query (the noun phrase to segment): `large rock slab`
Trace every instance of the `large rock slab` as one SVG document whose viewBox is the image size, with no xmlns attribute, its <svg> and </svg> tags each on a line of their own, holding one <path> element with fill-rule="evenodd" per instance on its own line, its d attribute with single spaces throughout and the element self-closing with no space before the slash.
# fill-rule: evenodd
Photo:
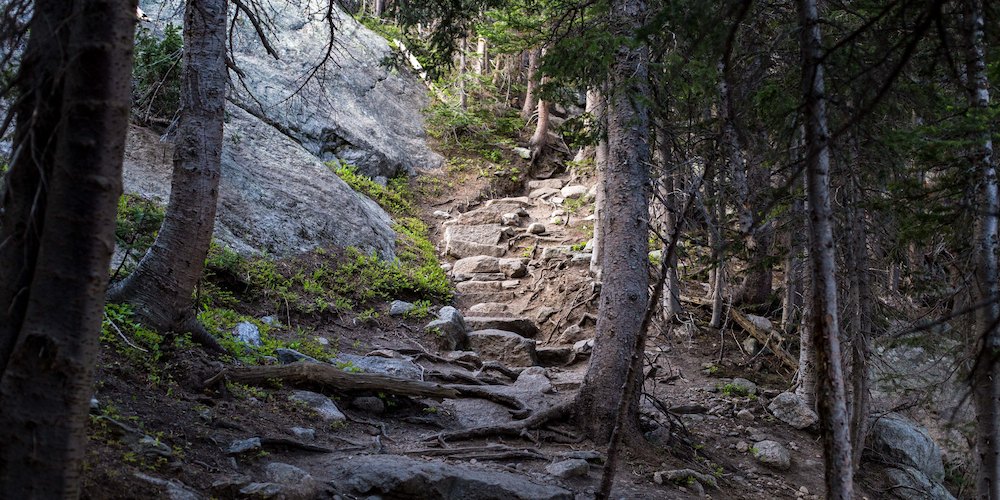
<svg viewBox="0 0 1000 500">
<path fill-rule="evenodd" d="M 886 475 L 889 482 L 888 486 L 893 496 L 902 500 L 954 500 L 955 498 L 943 485 L 929 480 L 923 473 L 912 467 L 903 465 L 898 468 L 892 467 L 886 469 Z"/>
<path fill-rule="evenodd" d="M 330 459 L 326 466 L 326 479 L 341 494 L 363 497 L 445 499 L 482 500 L 490 499 L 547 500 L 572 500 L 572 492 L 556 486 L 533 483 L 528 477 L 514 473 L 494 471 L 447 463 L 442 461 L 427 461 L 393 455 L 356 456 L 350 460 Z"/>
<path fill-rule="evenodd" d="M 329 59 L 323 62 L 331 31 L 323 15 L 327 12 L 327 4 L 319 0 L 292 0 L 267 4 L 266 10 L 269 41 L 279 56 L 277 60 L 265 52 L 250 22 L 235 23 L 232 35 L 234 61 L 244 74 L 232 89 L 230 98 L 299 142 L 311 153 L 324 161 L 338 158 L 357 165 L 368 176 L 390 176 L 422 167 L 438 167 L 444 160 L 426 146 L 422 110 L 429 102 L 426 87 L 403 66 L 385 63 L 395 55 L 385 39 L 363 26 L 334 3 L 331 11 L 335 28 L 335 37 Z M 180 25 L 180 0 L 157 1 L 141 0 L 142 7 L 159 29 L 168 21 Z M 315 66 L 322 62 L 322 66 L 310 76 Z"/>
<path fill-rule="evenodd" d="M 534 341 L 523 337 L 514 332 L 492 329 L 469 332 L 468 339 L 470 348 L 481 355 L 485 359 L 498 361 L 507 365 L 520 367 L 538 365 L 538 360 Z"/>
<path fill-rule="evenodd" d="M 470 330 L 502 330 L 516 333 L 524 337 L 533 338 L 537 336 L 540 331 L 534 321 L 528 318 L 522 317 L 482 316 L 469 316 L 464 319 Z"/>
<path fill-rule="evenodd" d="M 336 357 L 330 359 L 331 363 L 342 367 L 355 369 L 365 373 L 378 374 L 413 380 L 421 380 L 422 370 L 409 359 L 401 358 L 389 358 L 378 356 L 361 356 L 343 353 L 339 353 Z"/>
<path fill-rule="evenodd" d="M 876 419 L 872 424 L 865 453 L 877 461 L 895 466 L 909 466 L 917 470 L 934 482 L 942 481 L 945 474 L 941 450 L 924 429 L 897 414 L 890 414 Z"/>
<path fill-rule="evenodd" d="M 453 264 L 452 272 L 456 274 L 493 273 L 500 273 L 500 260 L 496 257 L 484 255 L 479 255 L 460 259 Z"/>
<path fill-rule="evenodd" d="M 444 233 L 445 253 L 460 259 L 477 256 L 485 256 L 500 257 L 504 255 L 507 249 L 506 244 L 500 244 L 506 239 L 508 229 L 498 224 L 479 224 L 475 225 L 455 225 L 447 226 Z"/>
<path fill-rule="evenodd" d="M 455 308 L 451 306 L 445 306 L 439 312 L 438 319 L 432 321 L 425 326 L 425 331 L 432 333 L 438 337 L 439 344 L 442 350 L 451 351 L 464 348 L 467 344 L 467 338 L 468 328 L 461 313 Z"/>
<path fill-rule="evenodd" d="M 264 253 L 280 257 L 307 252 L 318 246 L 356 247 L 366 252 L 374 251 L 387 258 L 394 256 L 395 235 L 389 215 L 371 200 L 355 192 L 326 166 L 294 141 L 254 116 L 232 105 L 228 105 L 223 148 L 222 171 L 214 237 L 243 255 Z M 147 129 L 132 127 L 128 135 L 123 175 L 124 191 L 165 203 L 169 198 L 172 169 L 172 146 Z"/>
</svg>

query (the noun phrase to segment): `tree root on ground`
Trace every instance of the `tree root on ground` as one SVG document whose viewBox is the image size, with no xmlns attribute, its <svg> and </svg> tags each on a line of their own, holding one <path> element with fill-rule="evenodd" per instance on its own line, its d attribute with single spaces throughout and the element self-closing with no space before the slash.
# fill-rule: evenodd
<svg viewBox="0 0 1000 500">
<path fill-rule="evenodd" d="M 528 459 L 546 460 L 550 459 L 535 448 L 516 448 L 498 444 L 491 444 L 483 447 L 439 448 L 428 448 L 408 451 L 404 453 L 408 455 L 433 456 L 438 457 L 442 456 L 451 458 L 462 459 L 495 460 Z"/>
<path fill-rule="evenodd" d="M 439 433 L 428 436 L 422 440 L 430 442 L 436 441 L 444 445 L 446 440 L 463 440 L 479 438 L 503 436 L 512 437 L 523 437 L 531 441 L 535 441 L 528 431 L 542 426 L 554 421 L 561 420 L 570 416 L 573 406 L 573 400 L 555 405 L 542 411 L 536 412 L 529 417 L 521 421 L 507 424 L 495 425 Z"/>
</svg>

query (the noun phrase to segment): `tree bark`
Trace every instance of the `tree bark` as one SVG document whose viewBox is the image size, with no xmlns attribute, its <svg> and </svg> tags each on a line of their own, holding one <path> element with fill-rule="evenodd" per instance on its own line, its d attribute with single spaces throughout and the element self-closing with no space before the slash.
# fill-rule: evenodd
<svg viewBox="0 0 1000 500">
<path fill-rule="evenodd" d="M 978 176 L 980 201 L 977 205 L 975 254 L 975 298 L 977 303 L 988 303 L 977 310 L 975 322 L 978 352 L 971 378 L 974 404 L 976 411 L 976 455 L 978 470 L 976 481 L 977 497 L 984 499 L 1000 499 L 1000 361 L 998 357 L 1000 353 L 1000 305 L 998 301 L 998 268 L 997 261 L 998 239 L 998 216 L 1000 201 L 990 128 L 986 125 L 974 138 L 978 145 L 973 157 L 973 170 Z M 985 17 L 983 2 L 979 0 L 966 0 L 966 29 L 968 38 L 967 71 L 970 107 L 976 118 L 986 119 L 990 104 L 989 87 L 984 49 Z"/>
<path fill-rule="evenodd" d="M 488 41 L 483 37 L 479 37 L 477 45 L 477 58 L 475 70 L 477 75 L 481 75 L 488 74 L 489 65 Z"/>
<path fill-rule="evenodd" d="M 623 45 L 617 48 L 610 70 L 607 120 L 609 156 L 605 180 L 606 211 L 602 216 L 605 242 L 615 242 L 604 247 L 603 278 L 594 349 L 575 407 L 578 423 L 598 443 L 609 440 L 616 418 L 615 403 L 621 400 L 634 349 L 644 347 L 636 344 L 648 298 L 648 237 L 647 170 L 650 158 L 648 100 L 648 49 L 643 45 L 632 47 Z M 615 35 L 622 37 L 632 37 L 645 18 L 647 7 L 643 0 L 614 0 L 611 5 L 609 22 Z M 637 431 L 639 398 L 641 391 L 636 390 L 627 405 L 628 422 L 620 422 L 628 437 Z"/>
<path fill-rule="evenodd" d="M 710 284 L 712 304 L 712 313 L 710 321 L 710 328 L 721 328 L 724 315 L 725 263 L 723 251 L 724 244 L 722 232 L 722 220 L 724 216 L 724 208 L 721 198 L 721 174 L 717 172 L 715 180 L 708 184 L 711 216 L 709 232 L 709 242 L 711 247 L 713 268 L 710 274 Z"/>
<path fill-rule="evenodd" d="M 132 54 L 136 6 L 135 0 L 36 1 L 28 41 L 17 82 L 22 99 L 17 106 L 16 147 L 0 221 L 0 241 L 19 243 L 20 248 L 0 254 L 0 286 L 4 301 L 0 311 L 0 338 L 4 347 L 0 353 L 0 456 L 0 498 L 78 498 L 86 442 L 86 423 L 93 386 L 104 295 L 114 240 L 115 213 L 121 190 L 121 172 L 130 101 Z"/>
<path fill-rule="evenodd" d="M 806 177 L 810 219 L 809 237 L 812 266 L 812 284 L 810 324 L 818 374 L 817 397 L 821 436 L 825 457 L 826 494 L 829 499 L 847 499 L 853 496 L 853 474 L 851 445 L 839 340 L 839 312 L 837 306 L 836 268 L 829 180 L 830 160 L 824 77 L 822 61 L 825 52 L 821 40 L 816 0 L 799 0 L 800 38 L 802 56 L 802 76 L 807 154 L 806 163 Z"/>
<path fill-rule="evenodd" d="M 848 179 L 846 208 L 848 227 L 847 248 L 845 254 L 849 287 L 847 295 L 849 316 L 846 329 L 850 343 L 849 373 L 850 387 L 850 425 L 853 450 L 852 463 L 856 472 L 860 466 L 864 445 L 868 432 L 868 416 L 870 409 L 870 381 L 868 364 L 869 352 L 869 340 L 873 334 L 874 297 L 869 266 L 867 218 L 863 207 L 861 150 L 858 137 L 852 133 L 850 140 L 850 168 Z"/>
<path fill-rule="evenodd" d="M 540 49 L 529 49 L 528 54 L 528 65 L 526 77 L 526 91 L 521 113 L 521 117 L 524 121 L 528 121 L 536 110 L 537 104 L 537 86 L 538 88 L 537 76 L 540 54 Z"/>
<path fill-rule="evenodd" d="M 596 175 L 597 191 L 595 199 L 595 221 L 593 238 L 594 242 L 590 267 L 590 271 L 600 282 L 604 243 L 604 225 L 602 221 L 605 210 L 605 185 L 606 173 L 609 152 L 606 132 L 607 112 L 607 102 L 604 93 L 597 89 L 593 89 L 596 101 L 594 109 L 594 122 L 600 131 L 600 137 L 596 146 L 594 156 Z"/>
<path fill-rule="evenodd" d="M 467 70 L 467 57 L 468 43 L 467 38 L 463 37 L 460 43 L 459 58 L 458 83 L 459 85 L 459 96 L 460 106 L 463 110 L 467 108 L 467 96 L 465 82 Z"/>
<path fill-rule="evenodd" d="M 222 349 L 196 320 L 192 295 L 202 273 L 213 232 L 221 170 L 225 94 L 228 76 L 225 64 L 227 0 L 188 0 L 185 13 L 184 30 L 185 43 L 182 100 L 175 149 L 171 193 L 163 224 L 154 243 L 131 275 L 114 286 L 109 295 L 110 300 L 126 302 L 134 306 L 137 319 L 157 331 L 192 332 L 196 340 L 215 350 Z"/>
<path fill-rule="evenodd" d="M 662 119 L 656 119 L 656 143 L 657 149 L 656 160 L 661 178 L 661 191 L 664 202 L 660 234 L 665 237 L 674 234 L 678 219 L 677 215 L 678 205 L 675 194 L 675 180 L 677 176 L 676 168 L 670 164 L 670 147 L 666 135 L 666 126 Z M 676 250 L 668 256 L 667 249 L 668 242 L 663 242 L 662 258 L 669 258 L 666 267 L 666 274 L 664 281 L 661 307 L 666 321 L 672 321 L 681 311 L 679 281 L 677 270 L 678 260 Z"/>
</svg>

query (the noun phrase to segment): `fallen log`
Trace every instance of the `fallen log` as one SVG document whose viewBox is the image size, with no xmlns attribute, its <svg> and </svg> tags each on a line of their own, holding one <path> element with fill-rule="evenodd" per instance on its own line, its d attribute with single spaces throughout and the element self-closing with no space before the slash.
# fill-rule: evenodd
<svg viewBox="0 0 1000 500">
<path fill-rule="evenodd" d="M 783 336 L 778 333 L 771 330 L 766 330 L 761 328 L 751 321 L 747 315 L 734 307 L 728 307 L 728 313 L 729 317 L 749 334 L 754 337 L 775 354 L 783 364 L 793 370 L 798 370 L 798 360 L 780 346 L 785 340 Z M 680 301 L 701 306 L 711 306 L 712 302 L 710 299 L 686 296 L 682 296 Z"/>
<path fill-rule="evenodd" d="M 424 397 L 434 399 L 457 398 L 461 395 L 458 390 L 436 383 L 418 381 L 376 374 L 347 372 L 333 365 L 304 361 L 299 361 L 288 365 L 270 366 L 231 367 L 225 369 L 205 382 L 206 387 L 213 386 L 224 379 L 244 384 L 265 385 L 277 380 L 294 385 L 319 385 L 339 390 L 385 392 L 401 396 Z"/>
</svg>

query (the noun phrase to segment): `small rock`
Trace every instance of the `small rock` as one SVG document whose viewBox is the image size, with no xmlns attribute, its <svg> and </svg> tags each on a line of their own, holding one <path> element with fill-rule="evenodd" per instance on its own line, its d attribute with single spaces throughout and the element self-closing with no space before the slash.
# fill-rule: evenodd
<svg viewBox="0 0 1000 500">
<path fill-rule="evenodd" d="M 746 453 L 749 449 L 749 444 L 746 442 L 741 440 L 736 443 L 736 450 L 741 453 Z"/>
<path fill-rule="evenodd" d="M 449 219 L 452 217 L 450 213 L 442 210 L 437 210 L 433 212 L 433 216 L 442 219 Z"/>
<path fill-rule="evenodd" d="M 587 334 L 580 326 L 574 324 L 567 327 L 557 339 L 557 343 L 562 344 L 574 344 L 584 338 Z"/>
<path fill-rule="evenodd" d="M 528 197 L 532 199 L 542 199 L 556 195 L 560 194 L 560 190 L 552 188 L 539 188 L 533 190 L 529 192 Z"/>
<path fill-rule="evenodd" d="M 487 302 L 485 303 L 477 303 L 467 309 L 470 314 L 489 316 L 496 315 L 504 315 L 509 314 L 510 310 L 508 305 L 504 303 L 494 302 Z"/>
<path fill-rule="evenodd" d="M 496 257 L 485 255 L 480 255 L 460 259 L 453 264 L 452 272 L 456 274 L 498 273 L 501 271 L 500 264 L 500 260 Z"/>
<path fill-rule="evenodd" d="M 524 218 L 529 216 L 529 214 L 525 208 L 521 207 L 522 208 L 518 208 L 515 212 L 517 216 Z"/>
<path fill-rule="evenodd" d="M 529 225 L 527 229 L 528 233 L 533 234 L 542 234 L 546 232 L 546 227 L 541 223 L 536 222 Z"/>
<path fill-rule="evenodd" d="M 528 189 L 533 190 L 542 188 L 561 189 L 563 185 L 562 179 L 554 178 L 553 179 L 533 180 L 528 182 Z"/>
<path fill-rule="evenodd" d="M 499 259 L 499 269 L 507 278 L 520 278 L 524 277 L 528 274 L 525 259 L 519 258 L 505 258 L 503 259 Z"/>
<path fill-rule="evenodd" d="M 569 185 L 561 188 L 561 193 L 564 199 L 573 199 L 582 197 L 586 195 L 588 191 L 587 187 L 580 185 Z"/>
<path fill-rule="evenodd" d="M 314 392 L 297 390 L 292 393 L 289 397 L 290 400 L 303 403 L 318 413 L 323 420 L 330 422 L 341 422 L 346 421 L 346 417 L 338 408 L 331 399 L 326 396 Z"/>
<path fill-rule="evenodd" d="M 292 427 L 289 429 L 293 435 L 300 439 L 304 441 L 314 441 L 316 438 L 316 433 L 315 429 L 311 428 L 296 427 Z"/>
<path fill-rule="evenodd" d="M 518 226 L 520 223 L 520 217 L 515 213 L 504 213 L 501 217 L 501 223 L 506 226 Z"/>
<path fill-rule="evenodd" d="M 772 440 L 766 440 L 755 443 L 753 451 L 753 455 L 757 461 L 769 467 L 779 470 L 788 470 L 791 466 L 791 459 L 789 451 L 781 444 Z"/>
<path fill-rule="evenodd" d="M 265 475 L 269 482 L 279 486 L 277 495 L 268 498 L 287 500 L 300 499 L 304 500 L 316 498 L 320 492 L 322 485 L 307 472 L 299 468 L 289 464 L 274 462 L 265 466 Z M 271 491 L 275 488 L 266 488 Z"/>
<path fill-rule="evenodd" d="M 548 306 L 544 306 L 538 309 L 537 315 L 537 319 L 538 323 L 543 323 L 547 321 L 551 317 L 557 313 L 557 310 Z"/>
<path fill-rule="evenodd" d="M 553 463 L 546 466 L 545 471 L 553 476 L 565 479 L 575 477 L 581 477 L 586 476 L 589 472 L 590 465 L 586 460 L 580 459 L 570 459 Z"/>
<path fill-rule="evenodd" d="M 425 327 L 425 331 L 431 332 L 439 336 L 439 344 L 443 350 L 452 351 L 464 347 L 468 343 L 467 334 L 468 330 L 463 317 L 459 311 L 451 306 L 445 306 L 439 312 L 439 318 L 429 323 Z"/>
<path fill-rule="evenodd" d="M 317 342 L 316 343 L 322 346 L 328 346 L 330 345 L 330 341 L 326 337 L 318 336 L 313 339 Z"/>
<path fill-rule="evenodd" d="M 759 348 L 759 344 L 756 338 L 748 337 L 741 342 L 741 345 L 744 351 L 749 354 L 755 354 Z"/>
<path fill-rule="evenodd" d="M 269 316 L 265 316 L 261 318 L 261 322 L 269 326 L 276 327 L 282 326 L 276 316 L 270 315 Z"/>
<path fill-rule="evenodd" d="M 581 354 L 588 354 L 592 351 L 594 344 L 594 339 L 586 339 L 575 343 L 573 348 L 576 353 Z"/>
<path fill-rule="evenodd" d="M 240 454 L 261 449 L 262 444 L 259 436 L 246 439 L 233 441 L 229 446 L 226 453 L 232 455 Z"/>
<path fill-rule="evenodd" d="M 538 361 L 534 341 L 512 332 L 492 329 L 473 331 L 468 336 L 469 345 L 484 358 L 499 361 L 511 366 L 531 366 L 536 365 Z"/>
<path fill-rule="evenodd" d="M 380 398 L 372 396 L 367 396 L 365 397 L 358 397 L 353 399 L 351 403 L 353 407 L 365 412 L 379 415 L 385 412 L 385 403 Z"/>
<path fill-rule="evenodd" d="M 97 398 L 93 397 L 92 397 L 89 404 L 90 409 L 92 412 L 100 409 L 100 404 Z"/>
<path fill-rule="evenodd" d="M 560 196 L 553 196 L 548 200 L 552 203 L 556 205 L 560 205 L 564 202 L 564 198 Z"/>
<path fill-rule="evenodd" d="M 134 448 L 140 456 L 147 457 L 159 457 L 168 458 L 173 455 L 172 449 L 168 445 L 153 437 L 148 435 L 144 435 L 139 439 Z"/>
<path fill-rule="evenodd" d="M 747 409 L 742 409 L 737 412 L 737 417 L 743 420 L 749 421 L 753 421 L 755 417 L 751 411 Z"/>
<path fill-rule="evenodd" d="M 670 440 L 671 434 L 668 428 L 663 426 L 660 426 L 655 429 L 645 433 L 644 436 L 649 443 L 663 448 L 667 448 Z"/>
<path fill-rule="evenodd" d="M 670 470 L 655 472 L 653 479 L 656 484 L 672 483 L 680 485 L 693 485 L 701 483 L 713 489 L 718 489 L 718 485 L 716 479 L 709 475 L 700 473 L 690 469 L 680 469 L 676 470 Z"/>
<path fill-rule="evenodd" d="M 252 346 L 261 346 L 262 344 L 259 328 L 251 322 L 240 322 L 234 327 L 233 334 L 239 341 Z"/>
<path fill-rule="evenodd" d="M 527 160 L 531 158 L 531 153 L 530 149 L 521 147 L 513 147 L 513 152 L 523 159 Z"/>
<path fill-rule="evenodd" d="M 416 308 L 416 306 L 412 303 L 400 300 L 393 300 L 390 305 L 389 316 L 402 316 Z"/>
<path fill-rule="evenodd" d="M 283 364 L 290 364 L 299 361 L 305 361 L 313 363 L 319 363 L 321 362 L 307 355 L 301 353 L 293 349 L 285 348 L 278 348 L 274 350 L 279 361 Z"/>
</svg>

